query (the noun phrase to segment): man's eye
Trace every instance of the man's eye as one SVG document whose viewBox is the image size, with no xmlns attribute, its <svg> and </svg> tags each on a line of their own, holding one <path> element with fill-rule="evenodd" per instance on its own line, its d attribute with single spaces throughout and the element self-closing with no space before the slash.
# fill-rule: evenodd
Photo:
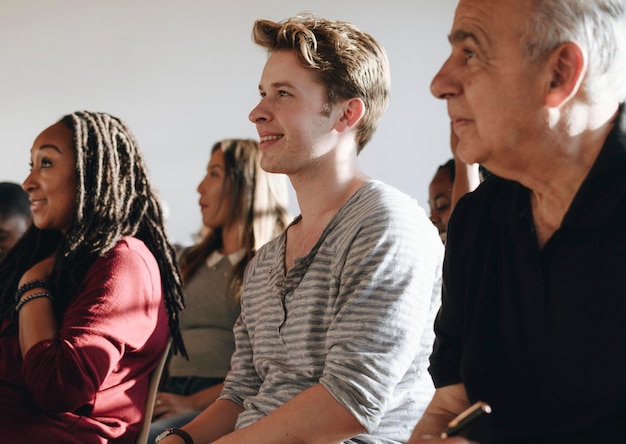
<svg viewBox="0 0 626 444">
<path fill-rule="evenodd" d="M 466 61 L 468 59 L 471 59 L 475 57 L 475 53 L 471 50 L 466 48 L 466 49 L 463 50 L 465 57 Z"/>
</svg>

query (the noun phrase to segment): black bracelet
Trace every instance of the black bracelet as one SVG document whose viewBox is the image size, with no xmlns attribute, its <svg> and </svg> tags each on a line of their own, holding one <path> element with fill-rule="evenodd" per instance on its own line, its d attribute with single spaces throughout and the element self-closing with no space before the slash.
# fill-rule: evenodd
<svg viewBox="0 0 626 444">
<path fill-rule="evenodd" d="M 15 297 L 15 302 L 19 302 L 24 293 L 35 288 L 43 288 L 49 292 L 50 290 L 49 285 L 47 281 L 42 279 L 34 279 L 36 280 L 29 281 L 20 286 L 16 292 Z"/>
<path fill-rule="evenodd" d="M 46 291 L 46 292 L 35 293 L 26 297 L 25 297 L 18 302 L 15 307 L 15 312 L 19 312 L 23 305 L 27 303 L 32 300 L 42 297 L 46 297 L 52 301 L 54 300 L 52 294 Z"/>
<path fill-rule="evenodd" d="M 168 428 L 163 432 L 156 437 L 154 443 L 158 443 L 170 435 L 176 435 L 180 437 L 184 440 L 185 444 L 195 444 L 190 434 L 183 430 L 179 428 Z"/>
</svg>

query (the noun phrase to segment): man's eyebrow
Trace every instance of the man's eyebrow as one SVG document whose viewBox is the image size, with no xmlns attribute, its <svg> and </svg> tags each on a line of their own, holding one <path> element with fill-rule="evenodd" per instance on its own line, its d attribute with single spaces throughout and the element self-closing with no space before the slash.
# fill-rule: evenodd
<svg viewBox="0 0 626 444">
<path fill-rule="evenodd" d="M 461 30 L 457 30 L 448 36 L 448 41 L 452 44 L 458 43 L 464 41 L 468 39 L 473 41 L 476 45 L 481 46 L 475 34 L 467 31 Z"/>
<path fill-rule="evenodd" d="M 286 87 L 295 88 L 295 87 L 292 83 L 284 81 L 280 81 L 282 82 L 276 82 L 272 83 L 269 85 L 270 87 L 275 89 L 283 87 Z M 260 91 L 261 90 L 263 89 L 262 85 L 259 85 L 258 87 Z"/>
</svg>

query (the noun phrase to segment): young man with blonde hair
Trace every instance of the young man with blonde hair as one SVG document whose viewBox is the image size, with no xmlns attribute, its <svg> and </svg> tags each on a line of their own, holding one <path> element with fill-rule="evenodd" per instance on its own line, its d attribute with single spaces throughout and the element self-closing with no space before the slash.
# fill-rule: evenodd
<svg viewBox="0 0 626 444">
<path fill-rule="evenodd" d="M 260 136 L 261 164 L 266 171 L 287 174 L 296 192 L 301 213 L 283 234 L 260 250 L 246 270 L 240 320 L 235 327 L 236 347 L 221 398 L 198 418 L 162 442 L 229 443 L 401 443 L 408 439 L 412 426 L 421 415 L 434 389 L 426 370 L 433 339 L 432 323 L 440 302 L 440 278 L 443 247 L 432 224 L 413 199 L 382 182 L 368 178 L 358 167 L 357 155 L 369 141 L 387 105 L 389 90 L 388 60 L 382 47 L 370 36 L 350 24 L 306 15 L 278 23 L 261 20 L 254 25 L 254 40 L 270 52 L 259 85 L 261 100 L 249 115 Z"/>
</svg>

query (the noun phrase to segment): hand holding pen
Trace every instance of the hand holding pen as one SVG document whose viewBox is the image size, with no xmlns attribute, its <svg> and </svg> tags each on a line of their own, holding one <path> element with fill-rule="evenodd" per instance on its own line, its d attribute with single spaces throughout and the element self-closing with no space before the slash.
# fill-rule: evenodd
<svg viewBox="0 0 626 444">
<path fill-rule="evenodd" d="M 441 438 L 444 439 L 450 437 L 459 435 L 465 431 L 472 424 L 477 420 L 487 414 L 491 414 L 491 408 L 486 402 L 478 401 L 469 408 L 460 414 L 449 423 L 445 431 L 441 434 Z"/>
<path fill-rule="evenodd" d="M 491 412 L 491 407 L 485 402 L 479 401 L 474 404 L 449 422 L 444 432 L 438 438 L 432 437 L 425 437 L 408 440 L 412 444 L 422 444 L 435 443 L 445 439 L 446 443 L 455 444 L 468 444 L 472 442 L 466 439 L 461 436 L 468 428 L 478 420 Z"/>
</svg>

